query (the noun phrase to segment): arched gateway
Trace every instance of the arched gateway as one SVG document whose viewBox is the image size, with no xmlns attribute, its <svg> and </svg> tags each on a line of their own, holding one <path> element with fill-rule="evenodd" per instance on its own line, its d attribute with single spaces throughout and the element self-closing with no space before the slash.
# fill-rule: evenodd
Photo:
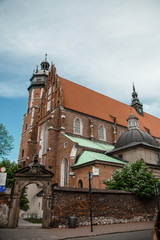
<svg viewBox="0 0 160 240">
<path fill-rule="evenodd" d="M 11 199 L 11 204 L 9 216 L 8 227 L 11 228 L 16 228 L 18 225 L 19 214 L 20 206 L 20 198 L 24 187 L 30 184 L 36 183 L 40 183 L 43 187 L 44 194 L 43 201 L 43 212 L 42 227 L 44 228 L 48 228 L 50 224 L 51 220 L 51 209 L 52 189 L 52 185 L 51 180 L 54 175 L 53 173 L 47 170 L 46 170 L 44 166 L 38 163 L 38 156 L 35 154 L 33 158 L 33 162 L 28 165 L 25 167 L 19 170 L 15 173 L 15 182 L 13 191 Z"/>
</svg>

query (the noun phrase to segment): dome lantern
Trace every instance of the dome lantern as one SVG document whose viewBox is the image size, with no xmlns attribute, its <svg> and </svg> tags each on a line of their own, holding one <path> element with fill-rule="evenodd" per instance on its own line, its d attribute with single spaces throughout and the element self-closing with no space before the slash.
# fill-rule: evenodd
<svg viewBox="0 0 160 240">
<path fill-rule="evenodd" d="M 138 119 L 139 118 L 135 117 L 131 112 L 131 114 L 127 120 L 128 124 L 128 130 L 134 129 L 138 128 L 139 130 Z"/>
</svg>

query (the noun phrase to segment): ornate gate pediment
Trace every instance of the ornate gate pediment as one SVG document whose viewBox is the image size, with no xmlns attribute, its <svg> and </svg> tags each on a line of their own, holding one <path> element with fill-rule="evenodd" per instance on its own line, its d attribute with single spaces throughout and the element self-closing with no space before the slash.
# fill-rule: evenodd
<svg viewBox="0 0 160 240">
<path fill-rule="evenodd" d="M 33 162 L 32 162 L 25 167 L 15 172 L 15 176 L 17 177 L 26 178 L 34 177 L 41 178 L 52 178 L 54 176 L 54 172 L 53 174 L 52 172 L 47 170 L 46 168 L 45 170 L 45 166 L 41 165 L 38 161 L 38 155 L 35 154 L 33 158 Z"/>
</svg>

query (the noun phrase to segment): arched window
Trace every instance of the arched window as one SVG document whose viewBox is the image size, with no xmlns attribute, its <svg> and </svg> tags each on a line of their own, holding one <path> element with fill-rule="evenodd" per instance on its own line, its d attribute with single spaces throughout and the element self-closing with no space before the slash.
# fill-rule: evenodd
<svg viewBox="0 0 160 240">
<path fill-rule="evenodd" d="M 61 164 L 61 186 L 67 186 L 68 184 L 68 160 L 65 158 L 64 158 Z"/>
<path fill-rule="evenodd" d="M 75 134 L 79 134 L 82 135 L 82 122 L 80 118 L 75 118 L 74 123 L 74 132 Z"/>
<path fill-rule="evenodd" d="M 78 186 L 79 188 L 83 188 L 83 181 L 81 180 L 78 181 Z"/>
<path fill-rule="evenodd" d="M 22 149 L 22 159 L 24 156 L 24 149 Z"/>
<path fill-rule="evenodd" d="M 47 153 L 48 143 L 48 130 L 49 126 L 50 126 L 48 122 L 44 125 L 42 132 L 42 154 L 46 154 Z"/>
<path fill-rule="evenodd" d="M 100 125 L 98 130 L 99 140 L 101 140 L 105 141 L 106 139 L 106 131 L 103 125 Z"/>
</svg>

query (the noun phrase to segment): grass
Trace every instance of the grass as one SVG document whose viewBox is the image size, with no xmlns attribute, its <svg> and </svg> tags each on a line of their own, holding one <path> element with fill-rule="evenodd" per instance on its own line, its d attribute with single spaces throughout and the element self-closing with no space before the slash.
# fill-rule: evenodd
<svg viewBox="0 0 160 240">
<path fill-rule="evenodd" d="M 42 224 L 42 219 L 28 218 L 24 218 L 24 220 L 32 223 L 38 224 Z"/>
</svg>

